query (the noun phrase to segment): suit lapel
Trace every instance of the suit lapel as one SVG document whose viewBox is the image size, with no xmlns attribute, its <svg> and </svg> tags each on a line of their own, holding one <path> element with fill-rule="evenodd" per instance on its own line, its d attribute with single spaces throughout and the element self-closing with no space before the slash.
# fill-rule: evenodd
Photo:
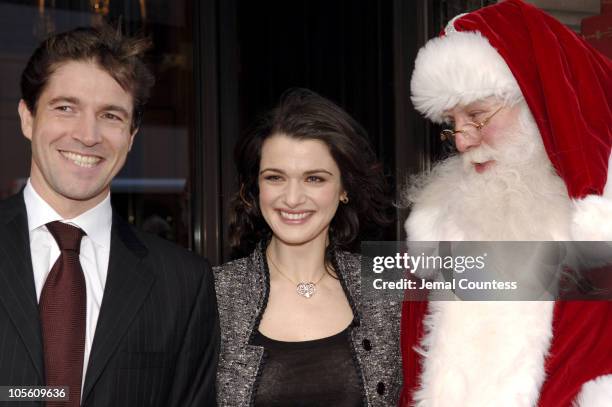
<svg viewBox="0 0 612 407">
<path fill-rule="evenodd" d="M 19 194 L 3 202 L 0 211 L 2 218 L 0 225 L 0 302 L 6 308 L 7 312 L 23 341 L 26 347 L 42 384 L 44 379 L 42 335 L 40 329 L 40 322 L 33 273 L 30 249 L 27 217 L 23 195 Z"/>
<path fill-rule="evenodd" d="M 134 234 L 129 225 L 115 215 L 113 220 L 109 266 L 102 304 L 92 347 L 82 395 L 83 404 L 112 356 L 116 351 L 120 342 L 148 294 L 154 281 L 154 276 L 144 261 L 147 254 L 147 250 Z"/>
</svg>

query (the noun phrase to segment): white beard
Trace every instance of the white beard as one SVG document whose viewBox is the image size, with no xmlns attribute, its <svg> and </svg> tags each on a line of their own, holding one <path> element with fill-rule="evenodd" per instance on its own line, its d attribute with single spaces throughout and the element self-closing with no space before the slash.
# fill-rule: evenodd
<svg viewBox="0 0 612 407">
<path fill-rule="evenodd" d="M 525 104 L 519 123 L 501 136 L 505 142 L 496 149 L 483 145 L 464 154 L 450 157 L 435 167 L 432 172 L 419 180 L 409 189 L 406 197 L 414 207 L 406 223 L 408 239 L 426 241 L 451 240 L 477 240 L 492 241 L 515 240 L 569 240 L 571 205 L 565 185 L 552 166 L 547 156 L 536 125 Z M 425 334 L 420 343 L 420 352 L 424 357 L 420 385 L 414 395 L 415 406 L 423 407 L 468 406 L 530 407 L 536 405 L 541 386 L 545 379 L 544 362 L 552 336 L 552 314 L 554 301 L 493 302 L 431 301 L 424 322 Z M 483 173 L 477 173 L 471 162 L 483 162 L 494 159 L 496 164 Z"/>
<path fill-rule="evenodd" d="M 409 240 L 487 240 L 492 241 L 515 240 L 568 240 L 571 212 L 571 203 L 562 179 L 557 175 L 547 156 L 535 122 L 525 104 L 518 124 L 506 132 L 500 139 L 508 140 L 496 149 L 484 144 L 461 155 L 452 156 L 434 167 L 432 172 L 414 181 L 405 198 L 413 205 L 413 211 L 406 224 Z M 494 159 L 496 164 L 480 175 L 475 170 L 471 162 L 483 162 Z"/>
</svg>

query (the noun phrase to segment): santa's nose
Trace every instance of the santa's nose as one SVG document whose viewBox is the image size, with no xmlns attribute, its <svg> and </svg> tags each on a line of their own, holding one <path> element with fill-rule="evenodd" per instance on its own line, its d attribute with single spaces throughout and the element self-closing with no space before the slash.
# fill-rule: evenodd
<svg viewBox="0 0 612 407">
<path fill-rule="evenodd" d="M 456 133 L 455 134 L 455 141 L 456 147 L 459 152 L 463 153 L 471 149 L 480 145 L 481 138 L 476 134 L 472 134 L 472 132 L 467 132 L 461 131 Z"/>
</svg>

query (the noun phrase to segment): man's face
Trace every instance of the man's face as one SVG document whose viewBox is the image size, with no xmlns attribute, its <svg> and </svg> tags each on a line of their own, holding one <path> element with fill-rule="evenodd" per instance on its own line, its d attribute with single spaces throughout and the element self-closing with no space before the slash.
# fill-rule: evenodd
<svg viewBox="0 0 612 407">
<path fill-rule="evenodd" d="M 120 85 L 94 62 L 82 61 L 70 61 L 62 64 L 52 73 L 46 86 L 40 96 L 34 114 L 29 111 L 23 100 L 18 104 L 23 134 L 32 142 L 31 182 L 38 194 L 63 216 L 73 217 L 95 206 L 107 196 L 112 179 L 122 168 L 136 132 L 130 130 L 133 111 L 133 100 L 131 94 L 122 89 Z"/>
<path fill-rule="evenodd" d="M 518 104 L 511 106 L 503 106 L 502 103 L 492 98 L 477 101 L 465 106 L 458 106 L 445 112 L 444 117 L 446 122 L 456 130 L 463 130 L 455 134 L 455 143 L 457 150 L 461 153 L 465 167 L 468 171 L 473 170 L 480 174 L 488 172 L 498 164 L 503 155 L 507 154 L 507 147 L 515 141 L 512 136 L 518 127 L 520 109 Z M 479 130 L 469 123 L 479 124 L 483 122 L 487 123 Z"/>
</svg>

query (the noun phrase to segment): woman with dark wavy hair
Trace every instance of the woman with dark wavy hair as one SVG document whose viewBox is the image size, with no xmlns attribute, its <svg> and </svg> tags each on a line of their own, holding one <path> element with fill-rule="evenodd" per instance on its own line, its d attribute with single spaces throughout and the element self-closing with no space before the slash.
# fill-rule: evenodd
<svg viewBox="0 0 612 407">
<path fill-rule="evenodd" d="M 396 405 L 401 382 L 399 339 L 399 304 L 381 299 L 365 299 L 361 297 L 360 256 L 345 251 L 356 243 L 361 229 L 365 226 L 381 227 L 388 221 L 389 200 L 384 176 L 361 126 L 337 105 L 313 92 L 303 89 L 293 89 L 283 95 L 278 106 L 266 115 L 256 128 L 236 145 L 235 156 L 241 188 L 234 200 L 230 237 L 232 246 L 238 253 L 250 253 L 248 256 L 216 268 L 215 275 L 222 334 L 221 356 L 217 380 L 218 402 L 224 406 L 379 406 Z"/>
</svg>

